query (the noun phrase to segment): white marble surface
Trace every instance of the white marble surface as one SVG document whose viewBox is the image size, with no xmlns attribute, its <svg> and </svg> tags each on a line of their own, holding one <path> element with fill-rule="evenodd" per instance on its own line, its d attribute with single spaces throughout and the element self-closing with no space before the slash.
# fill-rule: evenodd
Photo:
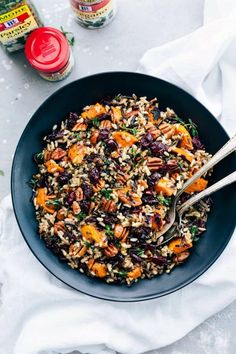
<svg viewBox="0 0 236 354">
<path fill-rule="evenodd" d="M 81 28 L 74 20 L 69 5 L 69 0 L 34 0 L 45 24 L 57 27 L 62 25 L 65 30 L 74 32 L 75 40 L 74 53 L 76 64 L 72 74 L 67 79 L 60 83 L 49 83 L 43 80 L 28 66 L 22 52 L 8 56 L 4 51 L 0 49 L 0 169 L 4 171 L 5 176 L 0 178 L 0 197 L 7 195 L 10 190 L 10 173 L 12 157 L 18 140 L 31 115 L 44 100 L 48 96 L 63 85 L 73 80 L 93 73 L 114 70 L 123 70 L 136 71 L 139 59 L 146 50 L 182 36 L 201 26 L 202 22 L 204 0 L 118 0 L 118 14 L 114 21 L 104 29 L 92 31 Z M 236 346 L 236 301 L 230 306 L 207 321 L 178 342 L 157 351 L 156 354 L 234 354 Z"/>
</svg>

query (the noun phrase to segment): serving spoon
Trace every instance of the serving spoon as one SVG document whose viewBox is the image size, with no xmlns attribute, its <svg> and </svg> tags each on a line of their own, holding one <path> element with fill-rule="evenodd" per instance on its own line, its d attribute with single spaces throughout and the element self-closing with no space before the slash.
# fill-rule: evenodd
<svg viewBox="0 0 236 354">
<path fill-rule="evenodd" d="M 176 209 L 179 198 L 186 189 L 200 177 L 205 174 L 205 173 L 231 153 L 236 150 L 236 135 L 234 135 L 221 149 L 216 152 L 214 156 L 204 165 L 189 179 L 185 182 L 181 190 L 178 191 L 174 199 L 171 207 L 168 214 L 169 222 L 165 224 L 161 231 L 156 232 L 156 237 L 159 238 L 169 230 L 174 223 L 175 222 L 176 214 Z"/>
<path fill-rule="evenodd" d="M 160 238 L 158 243 L 158 247 L 159 247 L 168 242 L 173 238 L 176 236 L 176 232 L 178 228 L 181 224 L 183 215 L 191 206 L 205 197 L 206 197 L 212 194 L 222 188 L 235 182 L 236 182 L 236 171 L 229 175 L 201 192 L 195 195 L 182 204 L 178 209 L 177 207 L 177 213 L 178 223 L 173 225 L 162 239 Z"/>
</svg>

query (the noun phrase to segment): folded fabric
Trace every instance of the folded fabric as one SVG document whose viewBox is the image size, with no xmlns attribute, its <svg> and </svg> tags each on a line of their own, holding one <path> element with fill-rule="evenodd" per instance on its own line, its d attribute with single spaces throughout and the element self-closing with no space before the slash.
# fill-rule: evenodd
<svg viewBox="0 0 236 354">
<path fill-rule="evenodd" d="M 114 303 L 91 298 L 71 289 L 59 281 L 43 268 L 30 251 L 22 238 L 14 217 L 10 195 L 0 203 L 0 281 L 2 285 L 0 320 L 0 354 L 34 354 L 69 353 L 76 349 L 83 353 L 96 354 L 113 354 L 117 351 L 123 354 L 138 354 L 167 345 L 179 339 L 211 315 L 224 308 L 236 298 L 236 264 L 235 260 L 236 240 L 234 236 L 224 252 L 209 270 L 192 284 L 179 291 L 159 299 L 138 303 Z M 182 87 L 203 102 L 215 115 L 220 116 L 222 124 L 232 133 L 235 127 L 234 114 L 236 109 L 233 96 L 236 84 L 235 49 L 236 28 L 232 14 L 236 7 L 233 1 L 207 0 L 205 7 L 204 26 L 193 33 L 178 40 L 148 51 L 141 60 L 141 65 L 139 70 L 165 79 Z"/>
</svg>

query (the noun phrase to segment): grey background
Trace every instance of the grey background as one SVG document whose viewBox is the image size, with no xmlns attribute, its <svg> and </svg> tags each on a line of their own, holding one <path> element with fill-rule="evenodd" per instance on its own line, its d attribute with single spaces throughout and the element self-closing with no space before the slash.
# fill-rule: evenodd
<svg viewBox="0 0 236 354">
<path fill-rule="evenodd" d="M 12 158 L 17 142 L 25 126 L 32 114 L 45 99 L 61 86 L 75 79 L 94 73 L 113 70 L 126 70 L 135 71 L 140 58 L 146 50 L 182 36 L 193 31 L 202 25 L 204 0 L 118 0 L 118 12 L 114 21 L 104 29 L 92 31 L 81 28 L 74 20 L 70 9 L 68 0 L 37 0 L 35 2 L 45 25 L 51 25 L 56 27 L 63 26 L 65 30 L 72 31 L 76 39 L 74 50 L 74 55 L 76 62 L 73 72 L 67 79 L 60 83 L 49 83 L 38 77 L 37 73 L 28 66 L 22 52 L 10 55 L 10 56 L 0 49 L 0 169 L 4 171 L 4 177 L 0 177 L 0 197 L 2 198 L 10 192 L 10 173 Z M 168 347 L 156 351 L 155 354 L 234 354 L 236 350 L 236 301 L 226 309 L 205 322 L 182 339 Z"/>
</svg>

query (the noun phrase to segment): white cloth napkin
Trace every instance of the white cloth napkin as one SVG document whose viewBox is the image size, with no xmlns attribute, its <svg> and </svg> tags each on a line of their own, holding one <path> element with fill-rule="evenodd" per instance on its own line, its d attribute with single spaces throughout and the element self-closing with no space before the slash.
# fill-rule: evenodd
<svg viewBox="0 0 236 354">
<path fill-rule="evenodd" d="M 232 239 L 222 255 L 208 271 L 192 284 L 177 292 L 162 298 L 146 302 L 127 304 L 102 301 L 81 294 L 64 285 L 43 268 L 31 253 L 22 238 L 14 218 L 10 197 L 6 197 L 0 204 L 1 235 L 0 240 L 0 281 L 2 285 L 2 304 L 0 312 L 0 354 L 39 354 L 68 353 L 76 349 L 83 353 L 95 354 L 111 354 L 117 351 L 123 354 L 137 354 L 167 345 L 179 339 L 207 318 L 232 302 L 236 297 L 236 264 L 235 260 L 236 246 L 236 238 Z M 236 116 L 235 96 L 236 88 L 236 28 L 232 14 L 236 9 L 235 0 L 206 0 L 204 26 L 188 36 L 154 49 L 149 50 L 141 60 L 140 70 L 175 83 L 190 92 L 207 106 L 212 112 L 221 117 L 222 124 L 232 133 L 236 123 L 231 118 Z"/>
</svg>

